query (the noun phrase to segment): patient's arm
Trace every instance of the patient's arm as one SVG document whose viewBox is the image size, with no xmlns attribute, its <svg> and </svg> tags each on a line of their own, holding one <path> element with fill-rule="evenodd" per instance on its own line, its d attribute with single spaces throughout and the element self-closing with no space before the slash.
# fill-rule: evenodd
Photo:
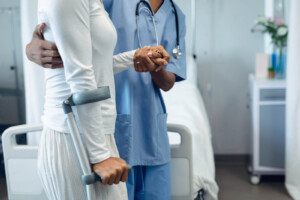
<svg viewBox="0 0 300 200">
<path fill-rule="evenodd" d="M 132 67 L 133 67 L 134 64 L 133 59 L 135 54 L 137 50 L 132 50 L 134 51 L 130 51 L 113 56 L 113 68 L 114 74 L 116 74 L 126 70 Z"/>
</svg>

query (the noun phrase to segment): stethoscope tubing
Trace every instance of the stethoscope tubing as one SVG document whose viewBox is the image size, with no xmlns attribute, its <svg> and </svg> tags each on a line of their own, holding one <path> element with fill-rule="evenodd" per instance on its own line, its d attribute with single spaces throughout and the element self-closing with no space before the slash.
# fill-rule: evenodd
<svg viewBox="0 0 300 200">
<path fill-rule="evenodd" d="M 152 20 L 154 28 L 156 40 L 156 44 L 158 45 L 158 37 L 155 20 L 154 17 L 154 13 L 150 5 L 147 1 L 143 0 L 141 0 L 137 3 L 136 10 L 136 18 L 137 32 L 137 36 L 140 49 L 142 46 L 140 38 L 139 23 L 139 16 L 140 10 L 145 9 L 151 13 Z M 179 22 L 177 10 L 173 1 L 174 0 L 170 0 L 175 13 L 176 31 L 176 38 L 177 50 L 181 52 L 180 47 L 179 30 Z M 147 6 L 140 9 L 139 8 L 142 3 Z"/>
<path fill-rule="evenodd" d="M 139 23 L 138 24 L 139 20 L 139 15 L 140 14 L 136 15 L 136 19 L 137 31 L 138 43 L 139 41 L 139 47 L 142 48 L 142 46 L 140 38 Z M 157 32 L 156 23 L 154 17 L 154 15 L 151 15 L 152 20 L 154 28 L 156 41 L 156 42 L 157 47 L 159 43 L 158 40 L 158 36 Z M 150 8 L 144 8 L 146 7 L 140 9 L 140 10 L 139 9 L 137 13 L 141 12 L 139 11 L 143 9 L 149 10 L 148 11 L 152 13 L 154 12 L 151 10 L 148 9 Z"/>
</svg>

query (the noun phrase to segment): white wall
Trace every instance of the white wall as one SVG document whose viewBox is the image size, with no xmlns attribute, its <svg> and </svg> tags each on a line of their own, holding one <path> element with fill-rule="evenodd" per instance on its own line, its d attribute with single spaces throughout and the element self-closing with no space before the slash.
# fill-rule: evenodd
<svg viewBox="0 0 300 200">
<path fill-rule="evenodd" d="M 213 141 L 214 150 L 216 154 L 246 154 L 250 152 L 251 121 L 250 116 L 248 90 L 248 74 L 254 72 L 255 62 L 255 54 L 259 52 L 264 52 L 264 36 L 260 34 L 252 34 L 250 31 L 256 18 L 265 12 L 265 2 L 262 0 L 196 0 L 196 24 L 197 29 L 196 40 L 196 44 L 197 60 L 199 68 L 199 86 L 205 102 L 210 120 L 212 129 Z M 187 53 L 191 53 L 192 36 L 191 31 L 191 22 L 190 1 L 182 0 L 175 0 L 186 14 L 187 30 Z"/>
<path fill-rule="evenodd" d="M 26 101 L 26 124 L 36 124 L 41 123 L 41 118 L 43 111 L 45 92 L 44 76 L 43 69 L 36 64 L 28 60 L 25 54 L 25 46 L 30 42 L 32 38 L 32 34 L 38 22 L 38 17 L 37 13 L 38 9 L 38 0 L 21 0 L 21 12 L 22 24 L 21 28 L 22 34 L 23 57 L 24 73 L 25 79 Z M 34 133 L 28 133 L 27 138 L 28 144 L 33 145 L 38 144 L 40 138 L 40 134 Z"/>
<path fill-rule="evenodd" d="M 251 126 L 248 95 L 248 74 L 254 72 L 255 62 L 255 54 L 258 52 L 264 52 L 264 36 L 257 34 L 252 34 L 250 30 L 257 16 L 264 13 L 264 0 L 197 0 L 197 50 L 199 70 L 199 86 L 206 104 L 212 128 L 214 150 L 216 154 L 247 154 L 250 150 L 250 142 Z"/>
</svg>

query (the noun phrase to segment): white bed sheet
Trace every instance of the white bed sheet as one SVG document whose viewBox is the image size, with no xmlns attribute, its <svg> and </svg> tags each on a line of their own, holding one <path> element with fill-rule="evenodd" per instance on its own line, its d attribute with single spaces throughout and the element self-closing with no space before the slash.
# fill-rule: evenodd
<svg viewBox="0 0 300 200">
<path fill-rule="evenodd" d="M 167 109 L 168 115 L 168 123 L 184 125 L 190 129 L 193 137 L 193 148 L 194 188 L 195 197 L 200 189 L 204 189 L 206 196 L 206 200 L 218 200 L 218 186 L 215 180 L 215 166 L 211 138 L 211 131 L 206 111 L 201 94 L 196 86 L 186 81 L 175 84 L 172 90 L 163 94 Z M 178 137 L 170 136 L 170 144 L 178 144 Z"/>
</svg>

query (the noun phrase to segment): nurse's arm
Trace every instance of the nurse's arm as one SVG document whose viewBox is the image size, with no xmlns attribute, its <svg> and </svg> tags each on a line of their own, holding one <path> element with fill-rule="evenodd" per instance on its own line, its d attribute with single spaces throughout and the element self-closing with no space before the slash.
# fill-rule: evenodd
<svg viewBox="0 0 300 200">
<path fill-rule="evenodd" d="M 166 50 L 161 46 L 155 46 L 157 47 L 152 47 L 151 52 L 153 54 L 148 54 L 153 62 L 158 66 L 158 70 L 149 72 L 151 73 L 152 79 L 156 86 L 165 91 L 169 91 L 174 85 L 176 80 L 176 78 L 175 74 L 166 70 L 165 69 L 165 68 L 158 64 L 162 61 L 168 62 L 170 61 L 170 57 Z M 155 53 L 155 52 L 159 52 L 161 54 L 161 58 L 158 58 L 154 57 Z"/>
<path fill-rule="evenodd" d="M 163 90 L 164 91 L 168 91 L 174 86 L 176 78 L 175 74 L 171 72 L 169 72 L 163 68 L 160 71 L 156 72 L 154 71 L 150 72 L 152 79 L 156 86 Z"/>
</svg>

